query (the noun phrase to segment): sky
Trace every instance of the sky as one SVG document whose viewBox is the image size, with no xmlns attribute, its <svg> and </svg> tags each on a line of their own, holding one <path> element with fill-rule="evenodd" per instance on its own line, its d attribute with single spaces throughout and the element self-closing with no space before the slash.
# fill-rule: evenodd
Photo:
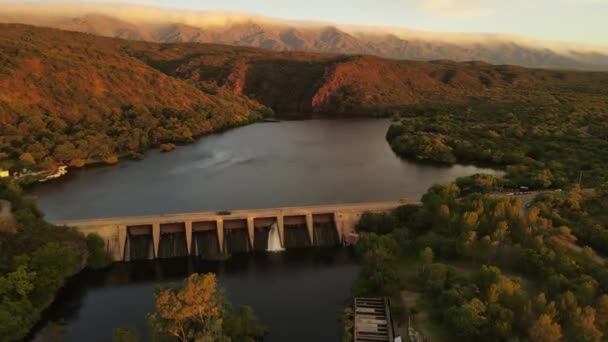
<svg viewBox="0 0 608 342">
<path fill-rule="evenodd" d="M 284 19 L 328 22 L 332 23 L 398 27 L 443 32 L 502 33 L 549 41 L 580 43 L 608 46 L 608 0 L 415 0 L 141 0 L 129 1 L 125 0 L 120 3 L 152 5 L 183 9 L 243 12 Z M 46 0 L 17 2 L 53 3 L 62 1 Z M 87 2 L 108 3 L 116 0 L 98 0 Z M 0 0 L 6 2 L 16 0 Z"/>
</svg>

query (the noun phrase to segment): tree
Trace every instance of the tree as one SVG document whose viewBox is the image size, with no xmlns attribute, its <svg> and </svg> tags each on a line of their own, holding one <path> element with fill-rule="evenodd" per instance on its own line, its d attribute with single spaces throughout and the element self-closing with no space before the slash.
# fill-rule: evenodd
<svg viewBox="0 0 608 342">
<path fill-rule="evenodd" d="M 36 273 L 35 287 L 31 295 L 32 302 L 36 305 L 41 305 L 52 299 L 55 290 L 60 288 L 63 284 L 66 277 L 72 275 L 80 269 L 83 251 L 79 251 L 71 246 L 57 242 L 49 242 L 36 250 L 27 257 L 23 258 L 22 262 L 27 265 L 29 269 Z"/>
<path fill-rule="evenodd" d="M 496 284 L 502 278 L 502 273 L 498 267 L 494 266 L 483 265 L 474 275 L 475 282 L 479 288 L 483 291 L 489 289 L 492 284 Z"/>
<path fill-rule="evenodd" d="M 87 266 L 88 266 L 94 269 L 101 268 L 105 267 L 111 263 L 111 259 L 107 252 L 105 248 L 106 246 L 104 241 L 99 235 L 95 234 L 89 234 L 86 238 L 87 247 L 88 251 Z"/>
<path fill-rule="evenodd" d="M 31 153 L 22 153 L 19 158 L 20 162 L 21 162 L 26 165 L 34 165 L 36 162 L 34 158 Z"/>
<path fill-rule="evenodd" d="M 498 243 L 502 243 L 508 235 L 509 233 L 509 226 L 507 221 L 500 221 L 497 225 L 493 233 L 492 231 L 491 238 L 492 240 L 498 242 Z"/>
<path fill-rule="evenodd" d="M 557 342 L 561 340 L 562 334 L 560 325 L 558 323 L 554 323 L 550 317 L 545 314 L 541 314 L 537 320 L 533 324 L 529 330 L 529 336 L 533 342 Z"/>
<path fill-rule="evenodd" d="M 465 212 L 462 219 L 463 224 L 463 228 L 466 230 L 475 230 L 478 224 L 478 221 L 479 217 L 477 213 L 472 211 L 470 212 Z"/>
<path fill-rule="evenodd" d="M 395 217 L 391 214 L 387 213 L 383 213 L 377 214 L 378 213 L 364 212 L 356 226 L 356 230 L 359 232 L 373 232 L 379 234 L 387 234 L 396 228 L 397 224 Z"/>
<path fill-rule="evenodd" d="M 487 322 L 487 318 L 485 317 L 486 309 L 485 304 L 479 299 L 475 297 L 461 306 L 450 309 L 447 315 L 450 319 L 453 330 L 461 339 L 468 341 L 479 340 L 482 336 L 482 331 Z"/>
<path fill-rule="evenodd" d="M 400 283 L 400 279 L 395 266 L 396 259 L 389 249 L 383 247 L 379 247 L 367 251 L 363 257 L 361 271 L 362 277 L 367 280 L 369 287 L 368 289 L 370 293 L 378 295 L 392 295 L 398 290 Z"/>
<path fill-rule="evenodd" d="M 433 250 L 429 247 L 425 247 L 420 253 L 420 260 L 422 261 L 423 265 L 423 272 L 425 267 L 429 265 L 433 262 L 434 256 Z"/>
<path fill-rule="evenodd" d="M 56 160 L 63 161 L 67 161 L 83 157 L 81 152 L 70 142 L 65 142 L 55 147 L 53 154 L 53 156 Z"/>
<path fill-rule="evenodd" d="M 253 342 L 255 338 L 264 336 L 265 332 L 253 309 L 248 306 L 242 306 L 237 313 L 226 312 L 223 327 L 225 334 L 229 337 L 231 341 L 249 341 Z"/>
<path fill-rule="evenodd" d="M 596 320 L 598 325 L 602 331 L 608 331 L 608 295 L 605 294 L 601 296 L 600 297 L 597 304 L 596 315 Z"/>
<path fill-rule="evenodd" d="M 498 304 L 491 304 L 487 306 L 487 310 L 488 322 L 490 326 L 489 336 L 486 336 L 491 340 L 498 341 L 507 340 L 513 336 L 513 327 L 514 313 L 509 309 Z"/>
<path fill-rule="evenodd" d="M 595 326 L 596 315 L 595 310 L 591 307 L 588 306 L 582 309 L 578 307 L 571 319 L 570 325 L 568 331 L 568 340 L 570 341 L 599 342 L 604 334 Z"/>
<path fill-rule="evenodd" d="M 264 335 L 264 330 L 250 307 L 241 307 L 236 315 L 232 313 L 229 304 L 225 301 L 222 291 L 217 285 L 215 274 L 209 273 L 205 275 L 193 274 L 185 280 L 181 287 L 171 286 L 164 288 L 158 289 L 155 295 L 156 311 L 148 316 L 151 324 L 154 336 L 159 339 L 176 339 L 180 341 L 219 342 L 226 341 L 252 341 Z"/>
<path fill-rule="evenodd" d="M 186 342 L 196 338 L 200 338 L 206 341 L 219 341 L 224 337 L 221 330 L 223 311 L 222 295 L 217 292 L 215 275 L 210 273 L 205 275 L 193 274 L 185 280 L 181 288 L 170 287 L 158 290 L 155 295 L 156 311 L 149 316 L 154 332 L 160 336 L 172 336 L 181 341 Z"/>
<path fill-rule="evenodd" d="M 580 185 L 580 184 L 576 183 L 569 192 L 568 195 L 567 203 L 570 209 L 574 210 L 578 210 L 581 208 L 582 192 Z"/>
<path fill-rule="evenodd" d="M 4 277 L 0 277 L 0 297 L 5 298 L 26 299 L 33 289 L 36 276 L 36 272 L 30 272 L 26 265 L 21 265 L 15 270 Z"/>
</svg>

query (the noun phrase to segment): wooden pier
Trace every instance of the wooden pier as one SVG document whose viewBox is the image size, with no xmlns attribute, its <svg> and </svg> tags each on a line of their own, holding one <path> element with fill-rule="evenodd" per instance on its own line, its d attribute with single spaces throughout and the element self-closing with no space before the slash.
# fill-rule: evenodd
<svg viewBox="0 0 608 342">
<path fill-rule="evenodd" d="M 394 341 L 394 337 L 391 317 L 387 298 L 365 298 L 359 297 L 354 299 L 354 342 L 363 342 Z"/>
</svg>

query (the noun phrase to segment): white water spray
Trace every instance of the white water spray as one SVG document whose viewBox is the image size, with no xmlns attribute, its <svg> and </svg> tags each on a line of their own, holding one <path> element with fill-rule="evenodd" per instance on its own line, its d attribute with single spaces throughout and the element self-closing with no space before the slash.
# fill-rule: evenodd
<svg viewBox="0 0 608 342">
<path fill-rule="evenodd" d="M 279 252 L 284 251 L 284 249 L 281 245 L 279 231 L 277 223 L 275 221 L 270 228 L 269 234 L 268 236 L 267 251 L 272 252 Z"/>
</svg>

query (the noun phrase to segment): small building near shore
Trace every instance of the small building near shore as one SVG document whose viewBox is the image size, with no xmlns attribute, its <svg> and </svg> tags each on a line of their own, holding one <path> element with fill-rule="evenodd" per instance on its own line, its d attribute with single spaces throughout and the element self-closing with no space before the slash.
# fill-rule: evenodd
<svg viewBox="0 0 608 342">
<path fill-rule="evenodd" d="M 10 174 L 8 170 L 4 170 L 0 169 L 0 178 L 6 178 L 10 176 Z"/>
</svg>

